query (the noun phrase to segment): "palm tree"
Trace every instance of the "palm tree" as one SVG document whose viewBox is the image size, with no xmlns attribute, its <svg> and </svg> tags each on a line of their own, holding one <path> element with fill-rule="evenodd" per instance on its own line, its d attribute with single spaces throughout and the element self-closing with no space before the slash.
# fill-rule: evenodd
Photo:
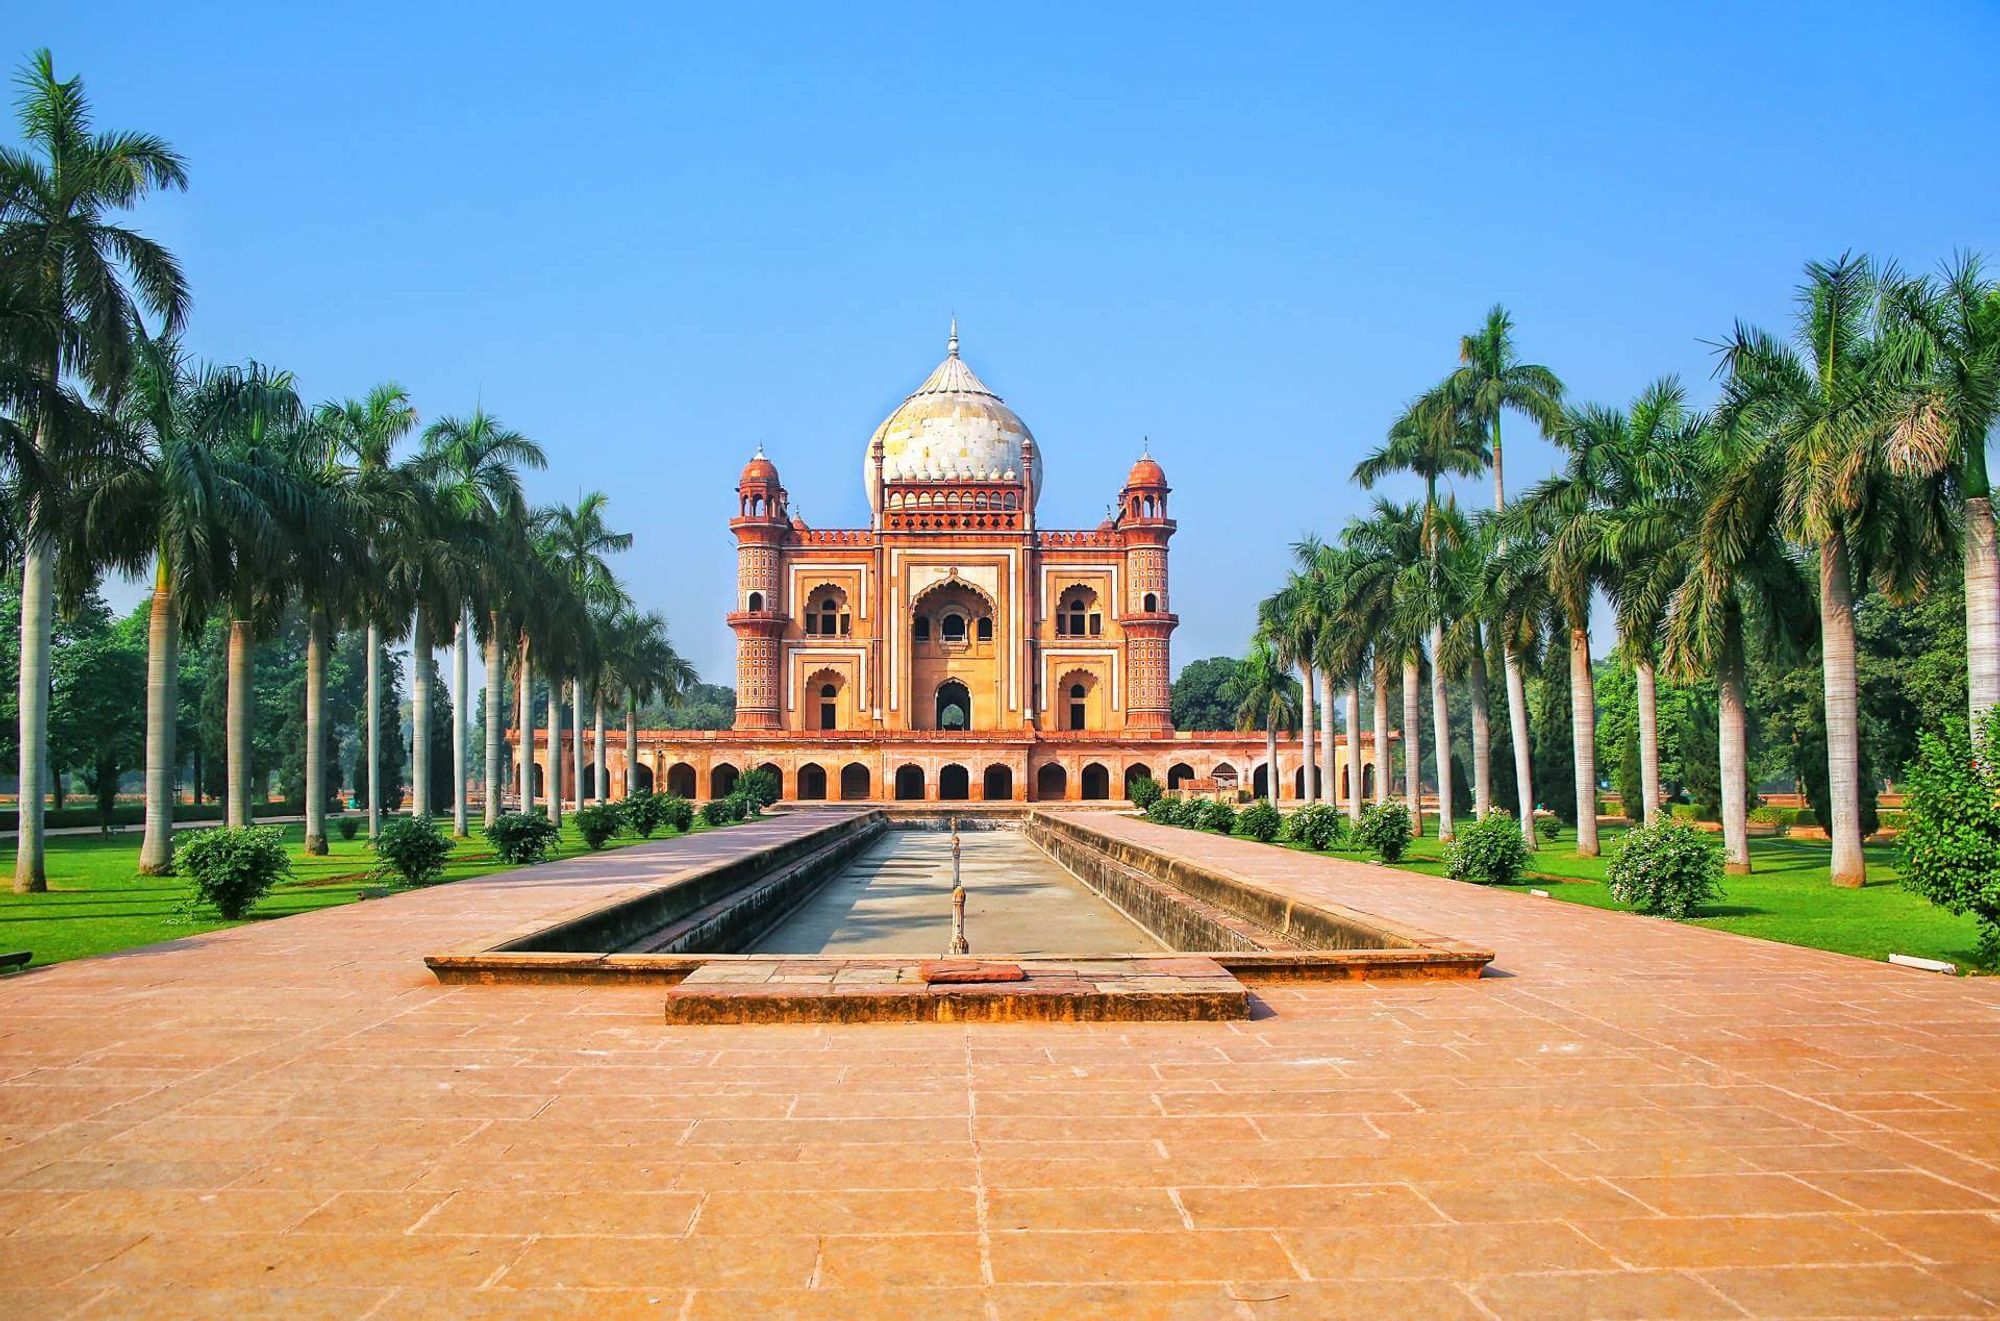
<svg viewBox="0 0 2000 1321">
<path fill-rule="evenodd" d="M 1491 521 L 1469 519 L 1451 498 L 1446 501 L 1435 520 L 1442 565 L 1439 585 L 1445 629 L 1434 642 L 1433 667 L 1446 677 L 1466 679 L 1471 719 L 1471 742 L 1474 770 L 1474 815 L 1482 819 L 1491 809 L 1491 736 L 1486 651 L 1485 616 L 1490 606 L 1484 595 L 1486 566 L 1492 552 Z M 1442 693 L 1442 681 L 1435 684 L 1436 691 Z"/>
<path fill-rule="evenodd" d="M 1354 477 L 1366 490 L 1392 472 L 1409 472 L 1424 481 L 1420 548 L 1424 571 L 1418 585 L 1422 625 L 1429 632 L 1433 678 L 1433 735 L 1439 787 L 1440 821 L 1439 838 L 1448 841 L 1454 833 L 1449 744 L 1450 736 L 1444 670 L 1437 664 L 1447 622 L 1438 481 L 1482 472 L 1490 460 L 1480 421 L 1442 387 L 1411 404 L 1391 428 L 1385 443 L 1355 466 Z M 1484 801 L 1489 769 L 1483 762 L 1474 768 Z"/>
<path fill-rule="evenodd" d="M 470 551 L 470 573 L 454 573 L 445 580 L 459 589 L 454 649 L 454 833 L 462 838 L 468 831 L 465 763 L 469 706 L 469 669 L 467 649 L 474 604 L 497 613 L 497 597 L 506 587 L 504 560 L 509 530 L 521 521 L 525 508 L 518 469 L 546 467 L 546 458 L 539 446 L 477 407 L 469 418 L 443 417 L 426 430 L 418 462 L 424 478 L 451 513 L 451 521 Z M 490 631 L 489 665 L 497 658 L 497 627 Z M 488 709 L 498 713 L 490 681 Z M 429 666 L 419 664 L 427 680 Z"/>
<path fill-rule="evenodd" d="M 59 390 L 65 377 L 81 380 L 100 400 L 113 401 L 129 372 L 133 345 L 150 315 L 165 335 L 179 333 L 189 298 L 181 270 L 167 249 L 110 218 L 158 189 L 186 187 L 185 163 L 166 142 L 147 133 L 94 131 L 80 78 L 58 81 L 48 50 L 39 50 L 19 77 L 18 126 L 28 150 L 0 146 L 0 282 L 31 312 L 11 349 L 26 350 L 22 363 L 45 395 Z M 19 811 L 15 891 L 46 891 L 43 822 L 54 575 L 52 530 L 30 493 L 20 550 L 22 586 L 19 710 L 20 730 Z M 56 451 L 58 414 L 38 408 L 27 419 L 35 453 L 47 459 Z"/>
<path fill-rule="evenodd" d="M 1532 548 L 1535 566 L 1559 610 L 1568 636 L 1578 849 L 1582 856 L 1598 855 L 1594 686 L 1590 652 L 1590 612 L 1594 591 L 1609 580 L 1611 570 L 1606 547 L 1611 510 L 1621 507 L 1629 490 L 1628 420 L 1617 410 L 1590 405 L 1568 408 L 1554 438 L 1567 455 L 1562 471 L 1536 485 L 1498 521 L 1502 537 Z"/>
<path fill-rule="evenodd" d="M 1254 638 L 1238 680 L 1242 695 L 1237 712 L 1238 729 L 1251 730 L 1263 725 L 1267 744 L 1266 777 L 1267 800 L 1275 807 L 1279 774 L 1276 732 L 1297 718 L 1299 707 L 1288 671 L 1271 640 L 1260 632 Z"/>
<path fill-rule="evenodd" d="M 1832 882 L 1843 887 L 1865 883 L 1860 824 L 1860 761 L 1854 605 L 1856 579 L 1871 579 L 1891 594 L 1920 589 L 1943 553 L 1944 526 L 1916 500 L 1915 484 L 1891 471 L 1884 383 L 1896 357 L 1884 352 L 1876 331 L 1877 276 L 1867 259 L 1845 255 L 1833 263 L 1810 263 L 1798 295 L 1793 344 L 1739 323 L 1721 349 L 1725 379 L 1716 424 L 1738 433 L 1737 463 L 1779 492 L 1776 516 L 1786 537 L 1816 554 L 1831 801 Z M 1718 531 L 1747 540 L 1749 529 L 1712 525 Z M 1740 543 L 1723 547 L 1731 559 L 1740 559 Z"/>
<path fill-rule="evenodd" d="M 1386 801 L 1389 770 L 1387 751 L 1387 680 L 1391 665 L 1400 665 L 1402 679 L 1405 801 L 1418 834 L 1422 831 L 1421 740 L 1421 677 L 1424 635 L 1430 618 L 1429 564 L 1426 547 L 1427 527 L 1422 505 L 1377 499 L 1372 517 L 1350 523 L 1345 540 L 1364 559 L 1355 584 L 1361 612 L 1369 621 L 1375 656 L 1378 801 Z"/>
<path fill-rule="evenodd" d="M 239 372 L 193 369 L 172 340 L 141 341 L 120 407 L 120 424 L 141 448 L 90 491 L 83 519 L 84 538 L 104 566 L 135 574 L 151 568 L 154 586 L 149 607 L 145 819 L 139 871 L 149 875 L 171 872 L 181 635 L 196 628 L 226 589 L 233 572 L 232 540 L 240 533 L 253 545 L 270 546 L 282 538 L 269 512 L 275 496 L 263 469 L 244 462 L 218 442 L 218 425 L 236 409 L 231 395 L 246 384 Z"/>
<path fill-rule="evenodd" d="M 1509 409 L 1528 417 L 1548 436 L 1561 420 L 1564 385 L 1548 367 L 1521 362 L 1513 339 L 1513 321 L 1504 307 L 1495 304 L 1479 331 L 1460 339 L 1460 368 L 1446 381 L 1446 392 L 1487 430 L 1494 486 L 1494 513 L 1505 510 L 1501 417 Z M 1514 753 L 1520 822 L 1531 849 L 1534 845 L 1532 824 L 1535 804 L 1525 682 L 1520 657 L 1509 634 L 1503 630 L 1501 648 L 1509 708 L 1511 739 Z"/>
<path fill-rule="evenodd" d="M 1890 383 L 1890 462 L 1893 469 L 1911 472 L 1942 485 L 1946 502 L 1962 504 L 1970 730 L 1978 734 L 1986 710 L 2000 702 L 2000 551 L 1996 551 L 1995 522 L 1985 448 L 2000 417 L 2000 284 L 1986 278 L 1978 257 L 1962 254 L 1933 279 L 1888 278 L 1885 282 L 1885 321 L 1897 359 Z"/>
<path fill-rule="evenodd" d="M 1634 402 L 1625 421 L 1622 470 L 1609 493 L 1604 545 L 1621 652 L 1634 671 L 1644 823 L 1657 821 L 1661 805 L 1656 669 L 1661 631 L 1668 603 L 1687 571 L 1696 547 L 1702 489 L 1697 479 L 1699 465 L 1708 448 L 1706 417 L 1687 408 L 1684 390 L 1670 376 L 1654 383 Z"/>
<path fill-rule="evenodd" d="M 593 607 L 614 607 L 630 604 L 605 557 L 628 550 L 634 542 L 631 534 L 610 531 L 604 517 L 609 498 L 600 491 L 580 496 L 575 506 L 554 505 L 543 512 L 542 524 L 551 544 L 554 562 L 563 574 L 579 612 L 578 625 L 564 642 L 572 660 L 572 704 L 577 723 L 573 736 L 573 761 L 578 773 L 578 802 L 582 803 L 582 672 L 589 667 L 595 641 L 590 637 L 588 610 Z M 552 712 L 559 706 L 557 671 L 551 668 Z M 551 753 L 552 761 L 559 752 L 559 741 Z"/>
<path fill-rule="evenodd" d="M 1280 665 L 1288 671 L 1296 667 L 1302 675 L 1300 714 L 1303 800 L 1310 801 L 1318 798 L 1312 728 L 1315 675 L 1314 654 L 1318 641 L 1318 618 L 1312 606 L 1310 587 L 1296 571 L 1279 591 L 1266 599 L 1259 606 L 1259 631 L 1270 641 Z"/>
<path fill-rule="evenodd" d="M 349 465 L 356 496 L 375 507 L 371 521 L 390 532 L 390 539 L 415 522 L 414 496 L 405 473 L 394 464 L 394 446 L 416 426 L 418 415 L 406 391 L 392 382 L 374 387 L 365 399 L 320 406 L 317 423 L 332 433 L 337 454 Z M 370 545 L 370 571 L 357 604 L 366 625 L 366 712 L 368 836 L 372 842 L 379 834 L 381 810 L 380 706 L 382 653 L 385 626 L 407 615 L 407 604 L 396 595 L 396 582 L 383 561 L 396 558 L 384 545 Z"/>
<path fill-rule="evenodd" d="M 698 680 L 693 666 L 675 651 L 669 638 L 665 619 L 655 611 L 641 615 L 629 609 L 618 612 L 612 623 L 605 667 L 599 679 L 600 685 L 622 695 L 625 725 L 626 793 L 629 797 L 634 770 L 638 764 L 637 715 L 640 705 L 660 698 L 675 701 Z"/>
</svg>

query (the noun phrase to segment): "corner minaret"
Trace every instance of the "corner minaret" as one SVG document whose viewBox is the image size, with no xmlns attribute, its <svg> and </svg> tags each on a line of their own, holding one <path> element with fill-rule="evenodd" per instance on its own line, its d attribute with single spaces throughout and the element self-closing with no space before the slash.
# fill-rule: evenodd
<svg viewBox="0 0 2000 1321">
<path fill-rule="evenodd" d="M 726 620 L 737 635 L 737 692 L 735 729 L 777 729 L 782 723 L 780 673 L 781 640 L 787 620 L 780 569 L 781 548 L 791 529 L 787 498 L 776 468 L 760 447 L 739 478 L 739 513 L 729 524 L 738 544 L 738 602 Z"/>
<path fill-rule="evenodd" d="M 1148 447 L 1134 465 L 1120 493 L 1116 524 L 1125 546 L 1125 600 L 1120 603 L 1120 623 L 1126 639 L 1130 692 L 1127 709 L 1127 727 L 1154 730 L 1171 730 L 1170 639 L 1178 620 L 1169 607 L 1168 543 L 1177 526 L 1167 515 L 1168 484 L 1160 465 L 1151 458 Z"/>
</svg>

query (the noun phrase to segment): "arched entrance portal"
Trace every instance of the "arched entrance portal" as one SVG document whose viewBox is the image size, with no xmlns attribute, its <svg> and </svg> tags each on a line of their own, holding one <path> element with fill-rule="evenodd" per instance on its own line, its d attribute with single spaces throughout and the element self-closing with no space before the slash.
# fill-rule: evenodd
<svg viewBox="0 0 2000 1321">
<path fill-rule="evenodd" d="M 714 767 L 710 774 L 710 797 L 715 798 L 725 798 L 732 792 L 739 776 L 738 769 L 730 764 L 724 763 Z"/>
<path fill-rule="evenodd" d="M 1063 767 L 1057 763 L 1049 763 L 1044 765 L 1037 771 L 1035 783 L 1035 797 L 1041 801 L 1058 801 L 1066 798 L 1067 776 Z"/>
<path fill-rule="evenodd" d="M 629 769 L 627 779 L 627 793 L 630 794 L 653 791 L 654 777 L 651 768 L 642 761 L 633 764 Z"/>
<path fill-rule="evenodd" d="M 1181 787 L 1188 781 L 1196 778 L 1194 769 L 1186 763 L 1176 763 L 1169 768 L 1166 787 L 1170 789 L 1177 789 Z"/>
<path fill-rule="evenodd" d="M 896 800 L 903 801 L 922 800 L 924 796 L 924 774 L 921 767 L 913 764 L 906 764 L 897 769 L 894 776 L 894 796 Z"/>
<path fill-rule="evenodd" d="M 796 778 L 797 797 L 804 801 L 821 801 L 827 798 L 827 780 L 825 770 L 816 764 L 809 763 L 799 768 Z"/>
<path fill-rule="evenodd" d="M 675 764 L 668 769 L 666 776 L 667 793 L 686 799 L 694 799 L 697 795 L 697 779 L 695 770 L 692 765 L 683 762 Z"/>
<path fill-rule="evenodd" d="M 843 801 L 865 801 L 871 796 L 871 775 L 867 766 L 857 762 L 845 764 L 840 773 L 840 796 Z"/>
<path fill-rule="evenodd" d="M 971 727 L 972 710 L 970 693 L 965 684 L 952 678 L 939 685 L 936 696 L 936 720 L 935 727 L 941 730 L 965 730 Z"/>
<path fill-rule="evenodd" d="M 957 764 L 948 764 L 940 769 L 938 782 L 940 799 L 950 801 L 963 801 L 969 799 L 969 773 L 965 767 Z"/>
<path fill-rule="evenodd" d="M 1143 764 L 1134 764 L 1127 767 L 1124 773 L 1124 792 L 1127 799 L 1131 799 L 1133 784 L 1142 779 L 1153 779 L 1152 774 L 1149 767 Z"/>
<path fill-rule="evenodd" d="M 1012 799 L 1012 777 L 1011 768 L 1002 764 L 995 764 L 987 767 L 984 772 L 982 797 L 987 801 L 1007 801 Z"/>
</svg>

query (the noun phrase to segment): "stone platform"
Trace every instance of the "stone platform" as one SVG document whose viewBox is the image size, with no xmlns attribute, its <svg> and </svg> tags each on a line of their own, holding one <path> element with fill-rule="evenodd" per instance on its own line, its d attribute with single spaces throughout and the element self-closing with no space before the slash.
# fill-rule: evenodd
<svg viewBox="0 0 2000 1321">
<path fill-rule="evenodd" d="M 665 1019 L 668 1024 L 858 1023 L 865 1022 L 1114 1022 L 1219 1021 L 1249 1017 L 1247 988 L 1213 960 L 1200 955 L 1164 955 L 1155 957 L 1015 960 L 990 981 L 948 981 L 928 979 L 924 960 L 895 957 L 740 957 L 707 962 L 666 993 Z"/>
</svg>

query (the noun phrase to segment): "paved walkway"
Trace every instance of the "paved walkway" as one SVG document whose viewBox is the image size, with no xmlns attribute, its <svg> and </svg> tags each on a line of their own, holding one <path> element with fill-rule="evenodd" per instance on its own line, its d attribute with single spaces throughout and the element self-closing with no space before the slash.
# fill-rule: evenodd
<svg viewBox="0 0 2000 1321">
<path fill-rule="evenodd" d="M 1263 1014 L 1239 1024 L 673 1028 L 661 1025 L 659 989 L 437 986 L 417 960 L 423 953 L 609 895 L 684 862 L 806 827 L 781 819 L 59 966 L 0 985 L 0 1314 L 483 1315 L 1186 1317 L 1989 1314 L 2000 1299 L 2000 979 L 1955 980 L 1107 817 L 1109 828 L 1173 844 L 1257 879 L 1494 945 L 1501 974 L 1470 984 L 1265 986 Z"/>
</svg>

